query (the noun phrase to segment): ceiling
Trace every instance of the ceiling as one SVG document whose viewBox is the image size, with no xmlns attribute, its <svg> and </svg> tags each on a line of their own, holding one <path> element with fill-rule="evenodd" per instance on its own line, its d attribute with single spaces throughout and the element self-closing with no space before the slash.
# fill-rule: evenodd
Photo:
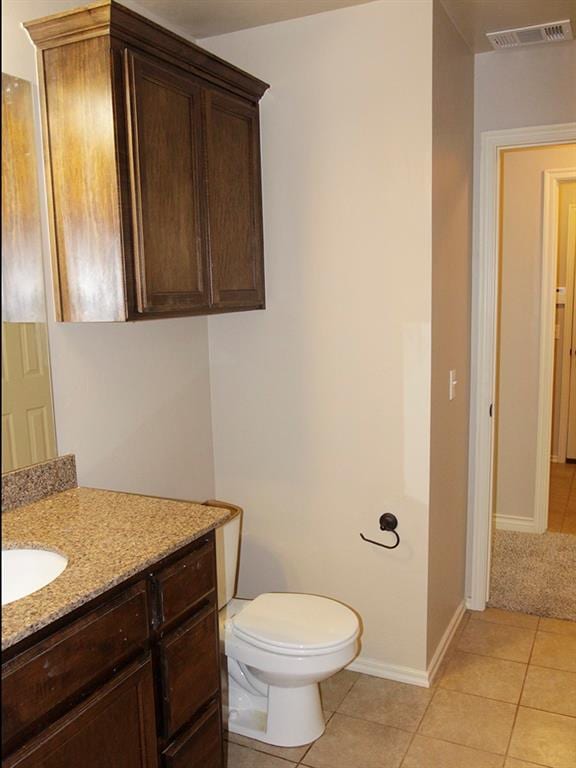
<svg viewBox="0 0 576 768">
<path fill-rule="evenodd" d="M 475 53 L 493 50 L 484 34 L 490 31 L 496 31 L 569 19 L 572 21 L 572 30 L 576 35 L 576 0 L 441 0 L 453 22 Z"/>
<path fill-rule="evenodd" d="M 144 8 L 151 15 L 185 34 L 198 39 L 351 6 L 364 4 L 376 0 L 120 0 L 134 8 Z M 474 52 L 493 50 L 485 37 L 485 32 L 562 20 L 570 18 L 576 35 L 576 0 L 441 0 L 453 21 Z M 380 0 L 384 2 L 416 2 L 419 0 Z"/>
<path fill-rule="evenodd" d="M 360 5 L 375 0 L 134 0 L 124 3 L 136 9 L 140 7 L 146 9 L 157 18 L 166 22 L 194 38 L 199 39 L 235 31 L 351 6 Z"/>
</svg>

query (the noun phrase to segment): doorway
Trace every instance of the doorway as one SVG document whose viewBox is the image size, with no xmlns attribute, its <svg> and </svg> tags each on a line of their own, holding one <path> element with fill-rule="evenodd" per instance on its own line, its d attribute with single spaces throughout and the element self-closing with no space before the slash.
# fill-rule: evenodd
<svg viewBox="0 0 576 768">
<path fill-rule="evenodd" d="M 479 214 L 477 219 L 476 258 L 473 286 L 475 305 L 472 340 L 473 352 L 471 406 L 470 485 L 468 582 L 467 586 L 468 608 L 483 610 L 488 600 L 492 536 L 496 529 L 493 518 L 496 483 L 494 453 L 496 446 L 495 420 L 497 401 L 497 309 L 498 305 L 499 231 L 501 196 L 501 155 L 511 149 L 570 144 L 576 141 L 576 124 L 562 125 L 483 133 L 481 139 Z M 552 376 L 548 375 L 548 381 L 539 383 L 536 413 L 530 412 L 535 419 L 540 440 L 547 434 L 547 443 L 534 476 L 533 493 L 534 503 L 532 514 L 517 515 L 516 530 L 536 529 L 545 530 L 547 524 L 548 490 L 550 471 L 550 441 L 552 394 Z M 553 338 L 555 303 L 555 268 L 543 274 L 541 317 L 548 322 L 541 323 L 540 359 L 549 361 L 548 374 L 552 371 L 554 349 Z M 544 198 L 547 205 L 556 200 L 558 179 L 548 176 Z M 545 228 L 542 240 L 545 252 L 553 252 L 555 233 Z"/>
<path fill-rule="evenodd" d="M 576 180 L 561 185 L 559 200 L 558 269 L 556 305 L 556 334 L 554 372 L 554 394 L 552 436 L 548 531 L 562 533 L 576 534 L 576 300 Z"/>
</svg>

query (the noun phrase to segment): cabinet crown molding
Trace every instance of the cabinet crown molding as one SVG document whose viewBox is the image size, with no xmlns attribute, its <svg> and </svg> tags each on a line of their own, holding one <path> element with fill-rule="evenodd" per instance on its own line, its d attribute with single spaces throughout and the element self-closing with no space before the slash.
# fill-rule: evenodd
<svg viewBox="0 0 576 768">
<path fill-rule="evenodd" d="M 210 80 L 249 100 L 258 102 L 270 85 L 230 64 L 185 38 L 164 28 L 158 24 L 113 0 L 103 0 L 82 7 L 23 23 L 32 41 L 38 49 L 43 50 L 106 35 L 116 38 L 123 42 L 137 46 L 188 71 Z"/>
</svg>

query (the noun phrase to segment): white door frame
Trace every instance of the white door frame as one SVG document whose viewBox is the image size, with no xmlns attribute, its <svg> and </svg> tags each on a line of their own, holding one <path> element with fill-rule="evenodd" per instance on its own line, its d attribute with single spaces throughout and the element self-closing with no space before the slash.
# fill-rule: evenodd
<svg viewBox="0 0 576 768">
<path fill-rule="evenodd" d="M 538 385 L 539 399 L 538 408 L 534 522 L 534 532 L 542 533 L 547 529 L 552 429 L 552 411 L 553 407 L 556 300 L 558 244 L 559 184 L 564 181 L 576 181 L 576 168 L 556 170 L 545 170 L 544 175 L 543 200 L 542 264 L 539 359 L 539 380 Z"/>
<path fill-rule="evenodd" d="M 484 610 L 488 598 L 491 550 L 494 436 L 494 420 L 491 416 L 491 407 L 495 399 L 498 289 L 498 258 L 500 191 L 500 155 L 503 150 L 512 148 L 576 142 L 576 123 L 481 132 L 479 205 L 475 252 L 476 266 L 473 275 L 472 357 L 471 378 L 469 475 L 469 543 L 467 607 L 476 610 Z M 539 424 L 547 409 L 550 419 L 551 405 L 547 406 L 545 400 L 551 397 L 551 367 L 549 381 L 550 392 L 540 392 Z M 547 449 L 547 472 L 549 472 L 550 446 L 548 442 Z M 541 497 L 546 478 L 537 491 Z M 553 336 L 544 342 L 549 347 L 553 342 Z M 543 307 L 544 315 L 549 317 L 549 311 Z M 554 308 L 554 290 L 551 299 Z M 543 290 L 543 300 L 548 296 Z M 546 274 L 547 286 L 550 277 Z"/>
<path fill-rule="evenodd" d="M 567 454 L 569 406 L 570 396 L 569 388 L 570 382 L 573 312 L 574 305 L 576 301 L 576 284 L 575 280 L 576 262 L 575 258 L 576 250 L 576 203 L 571 203 L 568 208 L 567 256 L 566 273 L 566 301 L 564 309 L 564 327 L 562 355 L 562 375 L 560 389 L 559 432 L 558 460 L 565 463 Z"/>
</svg>

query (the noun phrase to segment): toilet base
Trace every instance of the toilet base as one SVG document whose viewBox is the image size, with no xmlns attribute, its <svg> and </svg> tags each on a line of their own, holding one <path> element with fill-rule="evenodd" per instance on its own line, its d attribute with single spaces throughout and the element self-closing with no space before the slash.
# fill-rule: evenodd
<svg viewBox="0 0 576 768">
<path fill-rule="evenodd" d="M 228 731 L 277 746 L 288 747 L 302 746 L 311 743 L 321 736 L 325 728 L 325 723 L 321 703 L 318 683 L 294 688 L 280 687 L 269 685 L 267 696 L 257 696 L 240 689 L 235 682 L 229 680 L 228 703 L 225 713 Z"/>
</svg>

